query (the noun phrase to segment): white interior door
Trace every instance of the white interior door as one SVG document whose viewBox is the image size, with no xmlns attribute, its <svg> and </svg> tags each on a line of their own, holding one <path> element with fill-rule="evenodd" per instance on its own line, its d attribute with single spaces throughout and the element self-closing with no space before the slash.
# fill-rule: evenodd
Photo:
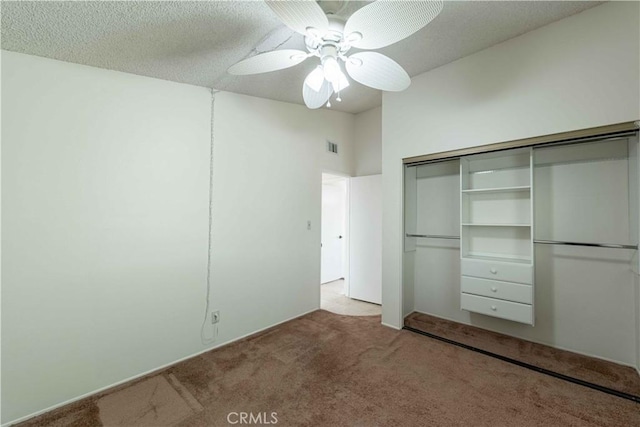
<svg viewBox="0 0 640 427">
<path fill-rule="evenodd" d="M 350 234 L 349 255 L 350 270 L 349 279 L 349 297 L 360 300 L 381 304 L 382 220 L 382 175 L 373 175 L 371 176 L 351 178 L 349 191 L 350 203 L 350 223 L 349 230 Z"/>
<path fill-rule="evenodd" d="M 324 180 L 322 188 L 322 213 L 321 236 L 322 247 L 321 248 L 321 283 L 325 283 L 337 280 L 344 277 L 344 253 L 346 210 L 346 178 L 337 177 L 334 179 Z"/>
</svg>

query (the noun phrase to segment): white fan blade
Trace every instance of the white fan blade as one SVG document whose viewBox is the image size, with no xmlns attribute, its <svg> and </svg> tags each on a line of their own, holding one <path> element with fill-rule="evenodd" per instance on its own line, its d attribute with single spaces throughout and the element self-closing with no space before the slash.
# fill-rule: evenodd
<svg viewBox="0 0 640 427">
<path fill-rule="evenodd" d="M 408 37 L 428 24 L 442 11 L 444 1 L 440 0 L 432 1 L 392 1 L 378 0 L 363 7 L 355 12 L 348 20 L 343 33 L 352 46 L 362 49 L 377 49 L 390 45 Z"/>
<path fill-rule="evenodd" d="M 305 103 L 308 108 L 312 109 L 316 109 L 321 107 L 326 104 L 333 92 L 331 84 L 328 81 L 324 80 L 319 90 L 315 91 L 312 87 L 314 87 L 308 81 L 311 77 L 313 73 L 311 73 L 305 80 L 303 87 L 303 98 Z"/>
<path fill-rule="evenodd" d="M 362 84 L 373 88 L 385 91 L 401 91 L 406 89 L 411 83 L 411 79 L 404 69 L 397 63 L 388 57 L 376 52 L 361 52 L 350 56 L 346 61 L 345 65 L 348 73 L 353 79 Z"/>
<path fill-rule="evenodd" d="M 242 75 L 264 73 L 287 68 L 294 66 L 304 61 L 307 57 L 307 53 L 301 50 L 289 49 L 284 49 L 263 53 L 243 60 L 231 66 L 228 70 L 229 74 Z"/>
<path fill-rule="evenodd" d="M 324 12 L 316 2 L 312 0 L 278 1 L 274 0 L 265 0 L 266 3 L 284 24 L 300 34 L 307 35 L 307 28 L 316 28 L 321 34 L 325 32 L 328 27 L 328 19 Z"/>
</svg>

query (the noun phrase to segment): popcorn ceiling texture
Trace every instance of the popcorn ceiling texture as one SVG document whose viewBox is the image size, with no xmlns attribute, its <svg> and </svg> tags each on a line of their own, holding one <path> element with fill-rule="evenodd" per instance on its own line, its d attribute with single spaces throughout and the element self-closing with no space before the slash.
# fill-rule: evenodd
<svg viewBox="0 0 640 427">
<path fill-rule="evenodd" d="M 229 76 L 226 69 L 240 60 L 259 52 L 280 48 L 304 49 L 303 37 L 284 26 L 262 1 L 131 1 L 127 2 L 77 1 L 65 2 L 45 1 L 2 1 L 2 49 L 162 79 L 301 104 L 304 77 L 316 66 L 317 58 L 289 69 L 254 76 Z M 392 57 L 413 76 L 453 61 L 529 31 L 597 5 L 603 2 L 553 2 L 539 1 L 493 2 L 475 1 L 471 2 L 446 2 L 443 12 L 432 23 L 409 38 L 378 51 Z M 353 82 L 345 92 L 341 103 L 334 102 L 332 109 L 355 113 L 381 105 L 381 92 Z M 342 13 L 347 16 L 368 2 L 349 2 Z"/>
</svg>

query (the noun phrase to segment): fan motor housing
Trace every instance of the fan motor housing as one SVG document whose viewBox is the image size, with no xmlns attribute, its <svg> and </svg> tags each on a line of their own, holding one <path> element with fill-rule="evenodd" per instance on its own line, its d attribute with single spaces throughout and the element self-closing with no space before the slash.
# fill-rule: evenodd
<svg viewBox="0 0 640 427">
<path fill-rule="evenodd" d="M 347 52 L 351 46 L 345 46 L 343 32 L 345 23 L 344 19 L 335 15 L 328 15 L 329 25 L 327 30 L 324 34 L 316 36 L 314 35 L 309 35 L 305 36 L 305 44 L 310 53 L 314 53 L 321 58 L 328 54 L 336 57 Z M 313 34 L 310 30 L 309 32 Z"/>
</svg>

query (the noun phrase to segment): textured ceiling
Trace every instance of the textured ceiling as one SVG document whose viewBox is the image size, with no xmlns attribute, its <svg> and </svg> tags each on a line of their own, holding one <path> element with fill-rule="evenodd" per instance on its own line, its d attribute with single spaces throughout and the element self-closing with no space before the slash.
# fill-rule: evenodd
<svg viewBox="0 0 640 427">
<path fill-rule="evenodd" d="M 304 48 L 303 38 L 280 23 L 271 10 L 261 1 L 68 1 L 2 1 L 2 49 L 147 76 L 294 103 L 302 104 L 302 85 L 305 77 L 316 65 L 312 58 L 290 69 L 252 76 L 232 76 L 226 73 L 227 68 L 240 60 L 260 52 L 281 48 Z M 453 61 L 552 22 L 582 11 L 604 2 L 528 1 L 447 1 L 442 12 L 432 23 L 409 38 L 378 51 L 392 57 L 413 76 Z M 333 109 L 355 113 L 381 105 L 381 93 L 353 82 L 343 93 L 343 102 L 333 102 Z M 344 5 L 341 14 L 347 16 L 367 3 L 354 1 Z M 321 2 L 326 9 L 341 7 L 341 2 Z"/>
</svg>

